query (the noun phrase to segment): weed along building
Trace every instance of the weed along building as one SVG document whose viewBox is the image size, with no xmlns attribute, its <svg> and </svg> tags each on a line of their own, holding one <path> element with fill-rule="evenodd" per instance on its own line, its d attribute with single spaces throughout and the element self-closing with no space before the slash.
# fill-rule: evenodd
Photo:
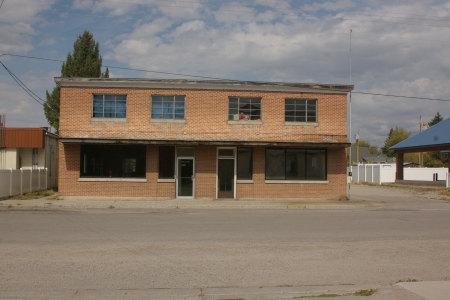
<svg viewBox="0 0 450 300">
<path fill-rule="evenodd" d="M 235 198 L 327 198 L 340 199 L 346 197 L 346 159 L 345 148 L 349 146 L 347 136 L 347 94 L 354 86 L 262 82 L 210 81 L 94 78 L 55 78 L 56 83 L 61 87 L 59 169 L 59 193 L 61 197 L 84 196 L 172 198 Z"/>
</svg>

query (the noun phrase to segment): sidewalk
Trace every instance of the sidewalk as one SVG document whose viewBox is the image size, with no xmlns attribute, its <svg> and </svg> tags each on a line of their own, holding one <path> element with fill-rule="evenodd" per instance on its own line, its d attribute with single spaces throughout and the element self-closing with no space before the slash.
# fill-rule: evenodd
<svg viewBox="0 0 450 300">
<path fill-rule="evenodd" d="M 151 198 L 131 198 L 109 197 L 69 197 L 65 200 L 58 200 L 57 196 L 53 196 L 32 200 L 6 200 L 0 201 L 0 209 L 103 209 L 107 208 L 124 209 L 335 209 L 345 209 L 380 208 L 384 207 L 383 205 L 362 200 L 341 201 L 324 199 L 245 199 L 241 200 L 227 199 L 223 200 L 203 199 L 168 199 L 164 200 Z"/>
</svg>

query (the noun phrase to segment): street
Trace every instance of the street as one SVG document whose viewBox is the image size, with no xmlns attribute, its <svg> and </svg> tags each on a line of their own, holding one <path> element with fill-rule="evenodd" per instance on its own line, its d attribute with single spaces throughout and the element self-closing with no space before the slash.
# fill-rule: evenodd
<svg viewBox="0 0 450 300">
<path fill-rule="evenodd" d="M 161 298 L 224 299 L 217 296 L 208 298 L 202 291 L 219 288 L 223 291 L 237 289 L 261 290 L 275 288 L 300 288 L 327 286 L 334 290 L 351 291 L 360 287 L 377 289 L 403 281 L 444 281 L 450 278 L 450 203 L 410 195 L 414 209 L 408 209 L 408 205 L 396 200 L 407 197 L 403 191 L 390 191 L 394 203 L 383 208 L 344 210 L 266 210 L 194 209 L 128 210 L 96 209 L 32 211 L 34 210 L 0 210 L 0 298 L 8 296 L 62 298 L 79 295 L 87 291 L 86 298 L 93 297 L 131 295 L 135 298 L 151 298 L 154 294 Z M 362 194 L 375 190 L 381 195 L 386 189 L 365 187 L 358 192 Z M 420 210 L 420 200 L 425 208 Z"/>
</svg>

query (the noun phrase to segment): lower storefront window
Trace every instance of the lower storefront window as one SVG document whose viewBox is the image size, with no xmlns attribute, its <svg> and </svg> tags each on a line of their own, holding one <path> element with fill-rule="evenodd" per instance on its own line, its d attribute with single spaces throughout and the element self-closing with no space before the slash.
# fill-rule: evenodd
<svg viewBox="0 0 450 300">
<path fill-rule="evenodd" d="M 266 151 L 266 180 L 327 180 L 326 159 L 326 149 L 309 149 L 287 148 L 268 148 Z"/>
<path fill-rule="evenodd" d="M 118 178 L 145 178 L 146 170 L 146 147 L 139 145 L 82 145 L 80 161 L 81 165 L 81 177 Z"/>
</svg>

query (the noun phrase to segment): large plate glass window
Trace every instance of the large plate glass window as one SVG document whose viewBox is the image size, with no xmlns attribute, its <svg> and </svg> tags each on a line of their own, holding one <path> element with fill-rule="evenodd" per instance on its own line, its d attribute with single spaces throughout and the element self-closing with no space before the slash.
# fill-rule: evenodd
<svg viewBox="0 0 450 300">
<path fill-rule="evenodd" d="M 326 180 L 327 176 L 326 161 L 327 153 L 325 149 L 311 149 L 289 148 L 268 148 L 266 151 L 266 180 Z"/>
<path fill-rule="evenodd" d="M 127 95 L 111 95 L 103 94 L 105 95 L 95 94 L 93 96 L 93 118 L 126 118 L 126 109 Z"/>
<path fill-rule="evenodd" d="M 185 96 L 161 96 L 153 95 L 152 98 L 152 105 L 151 118 L 156 119 L 166 119 L 181 120 L 185 119 Z"/>
<path fill-rule="evenodd" d="M 247 120 L 261 120 L 261 98 L 249 98 L 233 97 L 229 97 L 229 107 L 228 120 L 233 120 L 237 121 L 242 120 L 242 121 Z"/>
<path fill-rule="evenodd" d="M 93 177 L 130 178 L 137 178 L 135 177 L 145 178 L 146 168 L 146 147 L 139 145 L 81 145 L 80 174 L 81 177 Z"/>
<path fill-rule="evenodd" d="M 285 99 L 285 122 L 317 122 L 317 99 Z"/>
</svg>

